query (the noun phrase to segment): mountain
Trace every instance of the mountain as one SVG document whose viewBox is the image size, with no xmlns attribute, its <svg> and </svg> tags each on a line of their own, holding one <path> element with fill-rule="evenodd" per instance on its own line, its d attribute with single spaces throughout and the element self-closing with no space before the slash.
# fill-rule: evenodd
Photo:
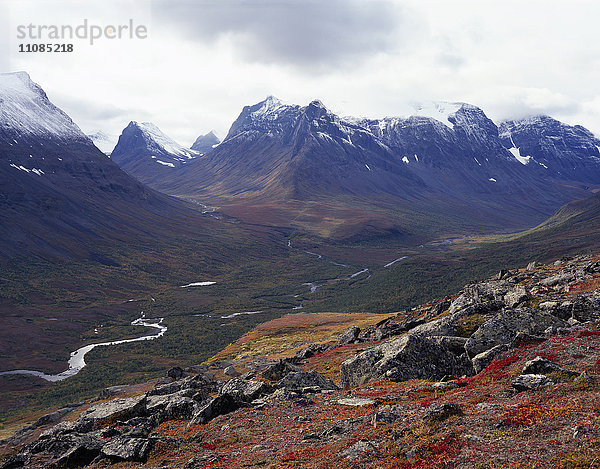
<svg viewBox="0 0 600 469">
<path fill-rule="evenodd" d="M 110 156 L 118 140 L 118 135 L 111 135 L 104 133 L 106 132 L 98 131 L 87 135 L 93 142 L 97 148 L 107 155 Z"/>
<path fill-rule="evenodd" d="M 529 166 L 541 166 L 548 172 L 564 179 L 575 180 L 597 184 L 600 179 L 600 140 L 590 131 L 579 125 L 573 126 L 567 125 L 547 116 L 538 116 L 526 119 L 501 123 L 499 128 L 502 144 L 523 164 Z"/>
<path fill-rule="evenodd" d="M 219 138 L 215 135 L 213 131 L 211 131 L 204 135 L 199 136 L 191 147 L 191 149 L 196 151 L 201 154 L 207 153 L 214 148 L 221 142 Z"/>
<path fill-rule="evenodd" d="M 238 216 L 252 216 L 261 210 L 271 223 L 292 223 L 300 213 L 318 220 L 327 218 L 306 206 L 310 202 L 333 204 L 338 214 L 347 204 L 366 206 L 358 218 L 367 218 L 367 225 L 385 209 L 404 219 L 398 226 L 434 225 L 442 220 L 447 226 L 466 223 L 470 229 L 507 229 L 522 228 L 545 219 L 564 203 L 589 195 L 590 186 L 600 184 L 600 179 L 577 172 L 560 171 L 549 165 L 528 164 L 507 147 L 495 123 L 478 107 L 464 103 L 438 103 L 418 107 L 414 116 L 377 119 L 361 119 L 337 116 L 317 100 L 303 106 L 284 104 L 272 95 L 260 103 L 244 107 L 222 143 L 202 157 L 150 184 L 157 189 L 170 194 L 218 201 Z M 600 160 L 589 157 L 586 164 L 597 174 L 600 169 Z M 257 206 L 268 207 L 268 214 Z"/>
<path fill-rule="evenodd" d="M 169 237 L 171 228 L 198 227 L 199 218 L 182 202 L 149 189 L 120 169 L 111 159 L 107 158 L 65 113 L 52 104 L 43 90 L 31 80 L 27 72 L 0 74 L 0 235 L 3 241 L 0 247 L 0 258 L 39 256 L 45 258 L 92 258 L 102 244 L 111 245 L 117 242 L 131 242 L 142 237 Z"/>
<path fill-rule="evenodd" d="M 180 168 L 201 154 L 196 151 L 184 147 L 167 136 L 157 127 L 151 123 L 140 123 L 132 121 L 123 131 L 111 155 L 112 159 L 125 171 L 144 183 L 151 183 L 161 179 L 175 168 Z"/>
</svg>

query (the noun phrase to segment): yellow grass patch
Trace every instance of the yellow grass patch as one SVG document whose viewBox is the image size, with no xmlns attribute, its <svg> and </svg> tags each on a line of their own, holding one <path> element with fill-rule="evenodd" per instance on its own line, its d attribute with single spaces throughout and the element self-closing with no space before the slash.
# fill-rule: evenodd
<svg viewBox="0 0 600 469">
<path fill-rule="evenodd" d="M 282 358 L 292 356 L 308 344 L 317 343 L 325 343 L 338 340 L 339 336 L 351 325 L 355 325 L 361 328 L 375 324 L 388 316 L 377 314 L 330 313 L 297 313 L 284 316 L 265 323 L 258 326 L 227 347 L 209 360 L 208 364 L 219 360 L 234 360 L 246 355 L 253 356 L 270 356 L 274 358 Z"/>
</svg>

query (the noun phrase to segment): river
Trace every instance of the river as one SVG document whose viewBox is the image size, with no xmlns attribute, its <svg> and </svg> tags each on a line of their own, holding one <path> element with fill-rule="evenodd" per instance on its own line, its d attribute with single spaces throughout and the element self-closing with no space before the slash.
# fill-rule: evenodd
<svg viewBox="0 0 600 469">
<path fill-rule="evenodd" d="M 131 325 L 147 327 L 155 329 L 155 333 L 134 338 L 94 344 L 90 344 L 82 347 L 71 353 L 68 363 L 68 369 L 63 372 L 54 375 L 32 370 L 23 370 L 23 369 L 0 372 L 0 375 L 6 375 L 21 374 L 35 376 L 51 382 L 61 381 L 75 375 L 84 368 L 86 364 L 84 359 L 86 354 L 97 347 L 103 346 L 116 345 L 133 342 L 153 340 L 164 335 L 167 330 L 166 326 L 162 325 L 163 318 L 151 319 L 146 319 L 143 313 L 141 317 L 131 322 Z"/>
</svg>

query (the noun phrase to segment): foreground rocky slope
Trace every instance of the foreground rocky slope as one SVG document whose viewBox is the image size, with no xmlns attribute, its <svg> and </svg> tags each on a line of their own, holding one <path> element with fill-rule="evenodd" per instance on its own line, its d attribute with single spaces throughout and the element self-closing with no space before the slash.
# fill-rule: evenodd
<svg viewBox="0 0 600 469">
<path fill-rule="evenodd" d="M 276 356 L 258 356 L 247 350 L 242 355 L 185 370 L 174 368 L 159 383 L 148 383 L 147 389 L 120 387 L 110 388 L 94 402 L 61 409 L 47 415 L 2 443 L 3 468 L 30 467 L 103 467 L 109 464 L 143 463 L 147 467 L 331 467 L 463 467 L 599 467 L 595 455 L 600 445 L 600 405 L 597 401 L 600 367 L 600 291 L 600 256 L 583 256 L 542 267 L 534 264 L 517 271 L 503 271 L 487 281 L 467 285 L 461 293 L 385 319 L 371 326 L 348 328 L 335 343 L 315 336 L 313 344 L 291 343 L 287 351 Z"/>
</svg>

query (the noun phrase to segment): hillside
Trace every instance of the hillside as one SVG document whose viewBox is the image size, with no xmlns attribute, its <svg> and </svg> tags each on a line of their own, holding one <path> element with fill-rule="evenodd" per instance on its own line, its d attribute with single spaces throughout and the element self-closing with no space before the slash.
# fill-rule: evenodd
<svg viewBox="0 0 600 469">
<path fill-rule="evenodd" d="M 203 366 L 170 369 L 167 378 L 141 386 L 106 389 L 99 399 L 55 411 L 2 442 L 3 468 L 61 466 L 66 467 L 132 467 L 224 467 L 436 467 L 558 467 L 581 468 L 598 467 L 597 452 L 600 439 L 599 407 L 600 363 L 599 301 L 600 255 L 559 260 L 549 265 L 532 264 L 519 270 L 505 270 L 485 281 L 469 284 L 459 293 L 361 327 L 352 326 L 332 340 L 332 332 L 353 323 L 352 316 L 311 315 L 274 321 L 250 333 L 247 337 L 287 336 L 287 347 L 275 346 L 266 357 L 264 345 L 254 347 L 245 337 Z M 312 324 L 322 324 L 308 341 L 301 331 Z"/>
</svg>

